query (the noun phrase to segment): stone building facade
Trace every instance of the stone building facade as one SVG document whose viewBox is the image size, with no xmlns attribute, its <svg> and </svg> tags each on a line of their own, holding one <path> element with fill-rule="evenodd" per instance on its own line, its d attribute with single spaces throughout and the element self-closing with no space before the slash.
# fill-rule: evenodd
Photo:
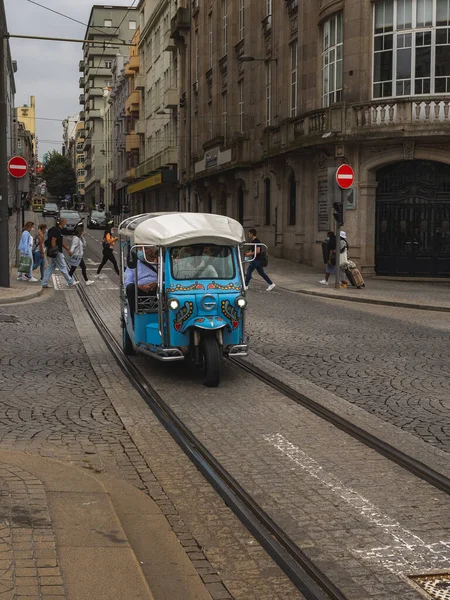
<svg viewBox="0 0 450 600">
<path fill-rule="evenodd" d="M 112 74 L 112 66 L 117 54 L 128 57 L 130 47 L 119 42 L 130 44 L 138 25 L 137 7 L 127 7 L 94 5 L 89 18 L 85 39 L 99 42 L 96 44 L 84 43 L 83 48 L 84 55 L 78 67 L 81 73 L 79 84 L 82 89 L 80 96 L 80 103 L 83 109 L 79 118 L 85 122 L 85 139 L 84 144 L 86 177 L 85 184 L 85 198 L 89 206 L 105 203 L 105 182 L 104 178 L 105 162 L 105 156 L 103 122 L 103 104 L 104 90 L 111 86 Z"/>
<path fill-rule="evenodd" d="M 178 57 L 177 48 L 171 36 L 171 23 L 176 13 L 179 0 L 142 0 L 137 7 L 140 13 L 139 64 L 139 73 L 133 81 L 134 91 L 129 101 L 132 123 L 132 134 L 139 136 L 138 164 L 134 171 L 134 180 L 128 188 L 132 204 L 135 208 L 140 207 L 140 211 L 167 211 L 176 210 L 178 206 L 178 189 L 177 172 L 179 139 L 178 128 L 178 108 L 180 99 Z M 132 145 L 137 146 L 138 138 L 129 136 L 130 151 Z"/>
<path fill-rule="evenodd" d="M 238 0 L 184 0 L 172 20 L 172 36 L 179 50 L 181 82 L 180 130 L 180 205 L 181 209 L 218 212 L 237 218 L 247 227 L 255 226 L 273 254 L 322 268 L 321 242 L 334 224 L 332 202 L 338 198 L 334 183 L 335 169 L 345 161 L 354 167 L 356 178 L 353 191 L 346 195 L 345 230 L 351 245 L 351 257 L 368 273 L 402 276 L 450 276 L 450 35 L 450 4 L 445 0 Z"/>
</svg>

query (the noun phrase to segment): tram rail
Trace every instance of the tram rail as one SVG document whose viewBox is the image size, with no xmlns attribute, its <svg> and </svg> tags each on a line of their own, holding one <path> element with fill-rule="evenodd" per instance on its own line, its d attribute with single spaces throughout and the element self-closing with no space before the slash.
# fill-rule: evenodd
<svg viewBox="0 0 450 600">
<path fill-rule="evenodd" d="M 78 286 L 78 293 L 90 317 L 119 366 L 146 403 L 180 447 L 218 493 L 224 501 L 249 531 L 290 579 L 307 600 L 346 600 L 346 597 L 333 583 L 308 557 L 248 493 L 242 487 L 215 458 L 173 411 L 156 390 L 153 389 L 139 369 L 123 352 L 113 333 L 109 330 L 90 299 L 84 287 Z"/>
<path fill-rule="evenodd" d="M 246 361 L 238 358 L 228 358 L 232 363 L 242 370 L 254 376 L 264 383 L 308 410 L 360 442 L 376 451 L 385 457 L 434 487 L 450 496 L 450 479 L 432 468 L 358 426 L 319 403 L 301 393 L 279 380 Z"/>
</svg>

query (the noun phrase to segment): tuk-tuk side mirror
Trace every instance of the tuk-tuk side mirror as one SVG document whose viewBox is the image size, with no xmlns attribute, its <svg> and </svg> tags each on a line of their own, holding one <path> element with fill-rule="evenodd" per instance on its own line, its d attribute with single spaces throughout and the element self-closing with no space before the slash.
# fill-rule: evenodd
<svg viewBox="0 0 450 600">
<path fill-rule="evenodd" d="M 131 249 L 128 253 L 127 260 L 127 266 L 131 269 L 136 269 L 137 265 L 137 256 L 136 251 L 132 250 Z"/>
</svg>

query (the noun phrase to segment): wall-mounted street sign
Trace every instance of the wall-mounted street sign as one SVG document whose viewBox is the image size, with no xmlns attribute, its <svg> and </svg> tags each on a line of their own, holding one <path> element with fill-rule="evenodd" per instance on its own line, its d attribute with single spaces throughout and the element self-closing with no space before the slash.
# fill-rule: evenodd
<svg viewBox="0 0 450 600">
<path fill-rule="evenodd" d="M 345 164 L 340 166 L 337 170 L 336 175 L 336 180 L 339 186 L 343 189 L 348 189 L 353 185 L 355 177 L 353 169 L 350 165 Z"/>
</svg>

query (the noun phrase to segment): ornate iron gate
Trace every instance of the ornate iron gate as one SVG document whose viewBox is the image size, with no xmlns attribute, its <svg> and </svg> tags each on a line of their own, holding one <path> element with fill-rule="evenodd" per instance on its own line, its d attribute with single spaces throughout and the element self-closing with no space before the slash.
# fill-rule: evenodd
<svg viewBox="0 0 450 600">
<path fill-rule="evenodd" d="M 378 184 L 376 218 L 376 271 L 378 275 L 421 277 L 450 277 L 450 165 L 428 161 L 406 161 L 380 169 L 377 175 Z"/>
</svg>

